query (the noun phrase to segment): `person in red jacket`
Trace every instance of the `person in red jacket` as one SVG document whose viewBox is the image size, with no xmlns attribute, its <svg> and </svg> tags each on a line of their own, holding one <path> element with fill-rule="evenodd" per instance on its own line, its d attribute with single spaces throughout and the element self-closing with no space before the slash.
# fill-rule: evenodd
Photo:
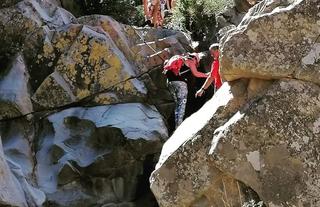
<svg viewBox="0 0 320 207">
<path fill-rule="evenodd" d="M 214 58 L 213 62 L 211 66 L 211 70 L 210 74 L 207 78 L 205 82 L 200 89 L 196 92 L 195 96 L 198 97 L 198 96 L 200 97 L 204 94 L 205 90 L 209 87 L 212 82 L 214 83 L 215 91 L 219 89 L 221 87 L 222 83 L 219 72 L 219 44 L 217 43 L 213 43 L 209 48 L 210 53 L 213 58 Z"/>
<path fill-rule="evenodd" d="M 186 105 L 187 101 L 188 89 L 187 84 L 189 75 L 193 75 L 194 77 L 203 78 L 207 78 L 208 76 L 207 74 L 200 72 L 197 68 L 199 65 L 201 57 L 199 53 L 188 53 L 184 55 L 177 55 L 172 57 L 164 63 L 164 68 L 163 73 L 167 77 L 168 87 L 169 91 L 173 97 L 175 102 L 175 128 L 177 128 L 182 122 L 184 118 Z"/>
</svg>

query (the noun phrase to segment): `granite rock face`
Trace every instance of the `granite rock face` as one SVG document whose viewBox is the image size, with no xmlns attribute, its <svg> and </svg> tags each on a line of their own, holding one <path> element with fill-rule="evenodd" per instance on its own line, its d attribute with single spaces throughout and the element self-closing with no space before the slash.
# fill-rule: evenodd
<svg viewBox="0 0 320 207">
<path fill-rule="evenodd" d="M 318 171 L 319 159 L 317 150 L 320 127 L 319 123 L 320 107 L 319 86 L 312 83 L 294 80 L 283 80 L 265 84 L 269 86 L 253 98 L 249 99 L 248 93 L 251 84 L 238 83 L 230 87 L 226 84 L 219 91 L 201 110 L 186 120 L 183 124 L 165 144 L 157 166 L 151 177 L 151 188 L 161 206 L 221 206 L 225 202 L 232 206 L 240 206 L 253 199 L 257 202 L 263 201 L 267 206 L 284 206 L 284 202 L 287 206 L 311 205 L 315 206 L 319 205 L 318 195 L 319 191 L 319 175 Z"/>
<path fill-rule="evenodd" d="M 227 41 L 224 41 L 222 62 L 223 68 L 221 72 L 223 77 L 229 81 L 244 77 L 260 78 L 265 79 L 294 78 L 312 82 L 319 84 L 319 67 L 318 63 L 319 55 L 319 6 L 319 1 L 305 0 L 303 1 L 295 1 L 291 4 L 287 1 L 264 1 L 255 6 L 244 18 L 239 27 L 226 37 Z"/>
<path fill-rule="evenodd" d="M 141 28 L 120 24 L 110 17 L 97 15 L 75 18 L 71 13 L 60 7 L 60 2 L 55 0 L 25 0 L 23 1 L 5 1 L 0 3 L 0 132 L 2 142 L 0 154 L 4 176 L 0 176 L 0 180 L 8 191 L 0 191 L 0 205 L 21 206 L 146 206 L 157 205 L 149 189 L 148 178 L 157 159 L 162 145 L 168 136 L 167 121 L 174 108 L 173 100 L 168 91 L 164 77 L 161 73 L 161 64 L 170 55 L 180 54 L 190 50 L 190 39 L 184 33 L 163 29 Z"/>
<path fill-rule="evenodd" d="M 219 39 L 223 37 L 228 31 L 233 29 L 238 25 L 239 25 L 242 20 L 250 8 L 261 1 L 262 0 L 234 0 L 232 6 L 228 6 L 222 11 L 216 15 L 217 27 L 218 35 Z"/>
<path fill-rule="evenodd" d="M 12 118 L 20 116 L 24 114 L 28 114 L 33 111 L 33 106 L 31 102 L 30 95 L 30 87 L 28 82 L 29 76 L 25 63 L 21 55 L 17 55 L 13 60 L 12 64 L 9 66 L 7 74 L 3 75 L 0 82 L 0 92 L 1 96 L 0 101 L 0 119 Z"/>
<path fill-rule="evenodd" d="M 1 186 L 0 197 L 1 201 L 0 203 L 1 205 L 10 206 L 27 206 L 26 200 L 23 191 L 19 185 L 17 180 L 11 171 L 6 160 L 1 143 L 0 150 L 0 156 L 1 174 L 0 178 Z"/>
<path fill-rule="evenodd" d="M 117 203 L 130 202 L 136 199 L 137 190 L 141 184 L 139 178 L 143 176 L 144 172 L 144 162 L 147 156 L 153 156 L 159 152 L 161 148 L 163 140 L 168 136 L 167 131 L 162 118 L 154 107 L 149 107 L 144 104 L 121 104 L 110 106 L 100 106 L 88 108 L 71 108 L 49 116 L 41 123 L 43 128 L 38 138 L 38 148 L 36 156 L 37 160 L 36 174 L 39 186 L 46 194 L 49 203 L 61 206 L 79 206 L 83 201 L 88 205 L 94 205 L 110 203 Z"/>
<path fill-rule="evenodd" d="M 158 164 L 150 179 L 151 188 L 157 199 L 160 206 L 202 206 L 267 206 L 274 207 L 319 206 L 319 163 L 318 140 L 320 136 L 320 102 L 319 71 L 317 49 L 319 30 L 319 13 L 320 1 L 304 0 L 300 1 L 263 1 L 251 8 L 240 24 L 221 39 L 221 73 L 225 83 L 207 104 L 183 123 L 164 145 Z"/>
</svg>

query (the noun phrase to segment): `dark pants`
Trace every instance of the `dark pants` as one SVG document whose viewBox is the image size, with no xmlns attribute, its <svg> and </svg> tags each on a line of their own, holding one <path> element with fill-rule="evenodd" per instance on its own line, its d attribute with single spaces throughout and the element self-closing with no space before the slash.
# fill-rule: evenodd
<svg viewBox="0 0 320 207">
<path fill-rule="evenodd" d="M 168 87 L 171 94 L 174 98 L 175 104 L 175 128 L 177 128 L 182 122 L 185 114 L 185 110 L 187 101 L 188 90 L 187 83 L 183 81 L 170 81 L 172 82 L 168 82 Z"/>
</svg>

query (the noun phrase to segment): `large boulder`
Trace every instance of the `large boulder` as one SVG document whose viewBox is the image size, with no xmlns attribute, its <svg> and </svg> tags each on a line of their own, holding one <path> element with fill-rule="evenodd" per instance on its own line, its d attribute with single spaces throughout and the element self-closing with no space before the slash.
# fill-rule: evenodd
<svg viewBox="0 0 320 207">
<path fill-rule="evenodd" d="M 319 157 L 315 155 L 319 144 L 318 140 L 320 127 L 319 123 L 320 111 L 319 86 L 308 82 L 288 80 L 278 81 L 269 88 L 266 94 L 235 114 L 228 122 L 216 129 L 213 135 L 212 143 L 209 154 L 212 155 L 218 168 L 251 187 L 259 196 L 261 200 L 269 206 L 282 206 L 286 205 L 291 206 L 307 205 L 316 206 L 320 205 L 317 195 L 319 194 Z"/>
<path fill-rule="evenodd" d="M 0 95 L 1 93 L 0 102 L 0 119 L 4 119 L 16 117 L 33 112 L 33 108 L 30 97 L 30 93 L 28 81 L 29 81 L 29 75 L 24 61 L 21 55 L 16 56 L 8 69 L 8 73 L 4 75 L 0 79 Z"/>
<path fill-rule="evenodd" d="M 25 198 L 24 193 L 19 183 L 12 173 L 6 161 L 6 159 L 3 151 L 1 139 L 0 142 L 0 170 L 1 174 L 0 179 L 1 186 L 0 193 L 0 205 L 7 206 L 23 206 L 23 207 L 27 206 L 27 203 Z"/>
<path fill-rule="evenodd" d="M 173 111 L 174 103 L 167 89 L 165 79 L 161 72 L 161 65 L 168 55 L 180 54 L 190 50 L 190 39 L 181 32 L 162 29 L 138 28 L 118 23 L 112 18 L 100 15 L 87 16 L 78 19 L 66 10 L 59 7 L 59 0 L 33 0 L 15 1 L 2 1 L 0 8 L 0 133 L 6 159 L 2 161 L 8 165 L 2 168 L 7 170 L 4 177 L 3 186 L 8 186 L 7 195 L 0 191 L 0 205 L 25 206 L 146 206 L 156 205 L 149 188 L 148 178 L 157 159 L 162 145 L 167 136 L 167 121 Z"/>
<path fill-rule="evenodd" d="M 268 206 L 272 207 L 319 206 L 319 161 L 318 150 L 320 131 L 319 119 L 320 115 L 319 59 L 317 45 L 319 33 L 319 1 L 311 0 L 302 1 L 263 1 L 251 9 L 240 25 L 222 38 L 221 71 L 222 77 L 229 82 L 224 84 L 207 104 L 199 111 L 184 122 L 164 145 L 158 164 L 150 179 L 151 188 L 157 199 L 160 206 L 202 206 Z"/>
<path fill-rule="evenodd" d="M 320 132 L 319 122 L 320 112 L 319 86 L 307 82 L 291 80 L 275 81 L 264 94 L 260 92 L 258 96 L 247 103 L 241 100 L 248 92 L 237 94 L 240 86 L 233 86 L 229 89 L 225 84 L 207 105 L 181 125 L 175 133 L 165 144 L 158 164 L 151 178 L 151 188 L 161 206 L 221 206 L 225 202 L 234 206 L 240 206 L 254 198 L 256 203 L 262 201 L 268 206 L 291 206 L 307 205 L 316 206 L 320 205 L 316 195 L 319 194 L 319 184 L 318 166 L 320 161 L 317 155 L 318 139 Z"/>
<path fill-rule="evenodd" d="M 71 103 L 107 90 L 112 91 L 116 91 L 118 96 L 130 98 L 130 95 L 138 98 L 146 95 L 146 90 L 144 84 L 133 77 L 138 76 L 128 61 L 109 37 L 87 26 L 81 26 L 79 31 L 77 26 L 70 25 L 63 31 L 59 31 L 53 38 L 54 46 L 61 50 L 65 50 L 67 45 L 69 48 L 60 55 L 55 66 L 55 72 L 46 78 L 35 92 L 32 99 L 39 105 L 45 107 L 56 107 Z M 51 99 L 47 99 L 47 91 L 54 86 L 60 87 L 59 91 L 51 90 L 51 95 L 55 98 Z M 45 58 L 56 57 L 51 52 L 40 58 Z M 71 34 L 66 36 L 62 34 Z M 60 94 L 66 94 L 61 97 Z M 61 102 L 56 102 L 61 99 Z M 106 101 L 104 104 L 108 104 Z"/>
<path fill-rule="evenodd" d="M 22 119 L 13 120 L 5 122 L 0 122 L 0 130 L 2 135 L 3 151 L 6 157 L 6 161 L 11 170 L 13 176 L 16 183 L 16 187 L 20 189 L 23 193 L 24 201 L 26 206 L 41 206 L 45 201 L 45 193 L 38 189 L 36 180 L 34 179 L 35 159 L 34 161 L 33 149 L 34 145 L 31 141 L 35 134 L 34 125 L 29 119 L 21 118 Z M 20 195 L 18 193 L 16 199 L 20 199 Z M 20 206 L 25 206 L 23 205 L 17 205 Z M 8 189 L 8 194 L 10 191 Z"/>
<path fill-rule="evenodd" d="M 84 16 L 77 19 L 80 23 L 89 25 L 95 27 L 99 27 L 103 29 L 103 31 L 105 31 L 115 44 L 123 53 L 128 60 L 133 61 L 136 57 L 136 56 L 134 52 L 131 48 L 137 43 L 139 37 L 133 27 L 131 27 L 128 25 L 124 25 L 114 20 L 112 17 L 100 15 L 92 15 L 88 16 Z"/>
<path fill-rule="evenodd" d="M 154 206 L 155 201 L 149 190 L 148 178 L 157 159 L 162 145 L 168 134 L 165 123 L 173 111 L 173 103 L 160 68 L 165 58 L 171 55 L 183 53 L 190 49 L 190 40 L 181 32 L 157 29 L 141 29 L 120 24 L 108 17 L 98 15 L 76 19 L 67 11 L 58 7 L 53 1 L 25 0 L 15 4 L 6 4 L 0 11 L 0 31 L 1 35 L 0 58 L 0 94 L 10 94 L 1 96 L 1 120 L 0 129 L 6 158 L 3 162 L 4 175 L 2 184 L 8 191 L 1 192 L 0 204 L 16 206 Z M 56 111 L 78 105 L 106 105 L 92 108 L 72 108 L 58 113 Z M 133 103 L 119 105 L 128 102 Z"/>
<path fill-rule="evenodd" d="M 288 78 L 295 78 L 319 84 L 319 42 L 319 33 L 320 25 L 317 17 L 319 14 L 319 0 L 305 0 L 303 1 L 296 1 L 291 4 L 286 1 L 263 1 L 253 7 L 236 30 L 227 36 L 223 45 L 221 69 L 222 77 L 226 80 L 231 81 L 243 77 L 249 77 L 267 79 Z"/>
<path fill-rule="evenodd" d="M 148 156 L 153 156 L 158 153 L 161 148 L 163 140 L 167 139 L 168 133 L 161 116 L 154 107 L 150 107 L 142 104 L 133 103 L 131 104 L 121 104 L 110 106 L 100 106 L 89 108 L 71 108 L 49 116 L 42 124 L 42 130 L 38 139 L 37 166 L 37 177 L 40 188 L 47 194 L 49 202 L 55 204 L 55 206 L 87 206 L 101 204 L 131 202 L 135 201 L 137 193 L 141 184 L 139 182 L 144 173 L 144 165 Z M 86 204 L 82 204 L 85 200 Z"/>
<path fill-rule="evenodd" d="M 215 96 L 209 101 L 197 112 L 183 122 L 170 138 L 163 146 L 160 158 L 155 170 L 150 179 L 152 192 L 154 193 L 160 206 L 211 206 L 224 206 L 221 198 L 224 199 L 224 184 L 235 189 L 233 184 L 237 185 L 237 181 L 213 165 L 208 154 L 209 148 L 211 145 L 212 133 L 219 125 L 227 121 L 246 100 L 248 82 L 245 81 L 234 84 L 231 92 L 229 85 L 224 84 Z M 206 131 L 206 135 L 200 136 L 199 131 Z M 207 201 L 206 196 L 212 194 L 209 202 Z M 237 199 L 232 200 L 238 200 L 239 196 L 237 192 Z"/>
<path fill-rule="evenodd" d="M 89 105 L 122 103 L 129 102 L 148 102 L 157 106 L 162 114 L 172 113 L 172 107 L 165 106 L 172 103 L 172 99 L 169 94 L 165 92 L 154 95 L 152 91 L 166 88 L 163 75 L 161 75 L 155 79 L 150 75 L 156 67 L 161 66 L 164 60 L 171 55 L 183 53 L 190 49 L 190 40 L 182 32 L 158 29 L 142 29 L 120 24 L 110 17 L 99 15 L 88 16 L 77 19 L 65 10 L 56 5 L 60 5 L 53 1 L 25 0 L 11 7 L 0 9 L 0 20 L 2 39 L 0 50 L 0 65 L 7 69 L 12 59 L 12 56 L 21 51 L 27 69 L 30 76 L 28 80 L 31 88 L 30 93 L 33 104 L 33 109 L 37 111 L 62 107 L 79 102 L 84 102 Z M 8 73 L 2 69 L 1 74 Z"/>
</svg>

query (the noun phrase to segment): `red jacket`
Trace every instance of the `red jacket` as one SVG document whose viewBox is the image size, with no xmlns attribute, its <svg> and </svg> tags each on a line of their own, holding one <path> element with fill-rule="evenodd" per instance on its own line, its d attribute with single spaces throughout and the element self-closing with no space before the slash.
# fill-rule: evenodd
<svg viewBox="0 0 320 207">
<path fill-rule="evenodd" d="M 213 80 L 214 86 L 215 84 L 216 89 L 219 89 L 221 87 L 222 83 L 219 72 L 219 60 L 217 59 L 215 59 L 212 64 L 211 67 L 211 71 L 210 75 Z"/>
</svg>

